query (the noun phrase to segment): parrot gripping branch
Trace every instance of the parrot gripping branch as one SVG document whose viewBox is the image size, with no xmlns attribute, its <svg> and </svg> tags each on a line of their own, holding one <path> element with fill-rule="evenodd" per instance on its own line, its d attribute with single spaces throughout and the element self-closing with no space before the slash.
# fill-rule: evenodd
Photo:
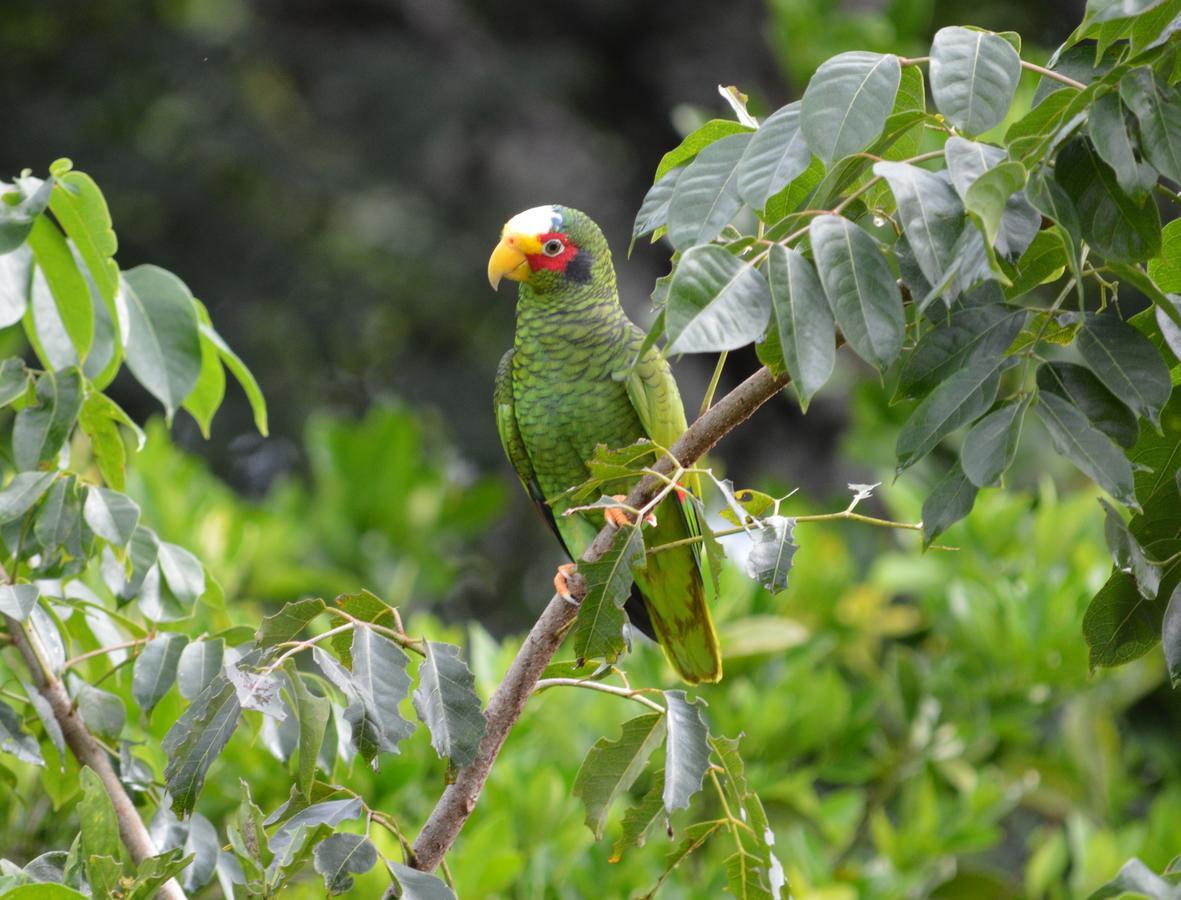
<svg viewBox="0 0 1181 900">
<path fill-rule="evenodd" d="M 561 644 L 579 609 L 556 594 L 545 607 L 488 703 L 485 715 L 489 726 L 473 762 L 459 771 L 454 781 L 443 792 L 414 843 L 412 865 L 421 871 L 433 871 L 440 863 L 474 809 L 496 759 L 513 726 L 518 721 L 543 672 Z M 678 466 L 689 467 L 789 383 L 789 375 L 774 375 L 767 367 L 762 367 L 716 403 L 693 422 L 671 449 L 671 455 L 661 458 L 630 492 L 624 505 L 640 509 L 658 493 Z M 582 560 L 588 562 L 600 558 L 610 547 L 616 529 L 609 525 L 601 529 Z M 576 581 L 571 584 L 577 599 L 581 599 L 586 588 Z"/>
</svg>

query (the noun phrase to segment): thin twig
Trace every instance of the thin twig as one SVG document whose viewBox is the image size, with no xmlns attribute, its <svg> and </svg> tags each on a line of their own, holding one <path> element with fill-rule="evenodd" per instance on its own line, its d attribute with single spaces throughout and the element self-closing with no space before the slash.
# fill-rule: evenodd
<svg viewBox="0 0 1181 900">
<path fill-rule="evenodd" d="M 1065 75 L 1050 69 L 1046 68 L 1025 60 L 1021 60 L 1021 66 L 1029 71 L 1035 72 L 1044 77 L 1055 80 L 1081 91 L 1086 90 L 1087 85 Z"/>
<path fill-rule="evenodd" d="M 714 371 L 704 396 L 699 411 L 699 416 L 704 414 L 712 404 L 713 399 L 720 380 L 721 375 L 728 357 L 728 351 L 722 351 L 719 355 Z"/>
<path fill-rule="evenodd" d="M 533 693 L 538 693 L 552 687 L 565 686 L 581 688 L 610 694 L 633 700 L 646 706 L 653 710 L 662 714 L 666 712 L 666 708 L 644 696 L 648 689 L 630 689 L 602 683 L 572 678 L 551 678 L 538 681 L 534 688 Z"/>
<path fill-rule="evenodd" d="M 85 652 L 66 661 L 62 667 L 63 671 L 77 665 L 86 660 L 115 651 L 133 648 L 148 642 L 152 638 L 143 637 L 99 648 Z"/>
</svg>

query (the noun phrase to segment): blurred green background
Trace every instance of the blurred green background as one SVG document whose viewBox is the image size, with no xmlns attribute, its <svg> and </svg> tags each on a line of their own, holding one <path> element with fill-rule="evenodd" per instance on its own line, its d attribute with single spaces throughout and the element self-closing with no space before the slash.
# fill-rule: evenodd
<svg viewBox="0 0 1181 900">
<path fill-rule="evenodd" d="M 1082 2 L 657 2 L 573 0 L 559 4 L 433 0 L 92 2 L 5 0 L 0 19 L 0 172 L 6 177 L 68 155 L 104 188 L 119 232 L 121 265 L 153 261 L 181 274 L 258 377 L 272 405 L 272 437 L 254 436 L 244 398 L 232 393 L 207 443 L 182 413 L 170 436 L 157 421 L 128 484 L 153 529 L 200 555 L 224 588 L 225 604 L 203 607 L 192 631 L 253 623 L 288 599 L 368 588 L 410 611 L 409 628 L 464 644 L 486 695 L 545 599 L 558 551 L 520 493 L 498 444 L 489 401 L 494 364 L 512 339 L 512 296 L 488 290 L 483 266 L 503 220 L 520 209 L 555 200 L 584 209 L 601 222 L 617 252 L 625 306 L 645 323 L 652 281 L 667 268 L 667 249 L 643 245 L 623 260 L 631 220 L 661 154 L 704 116 L 726 114 L 716 84 L 738 84 L 761 113 L 797 96 L 820 61 L 849 48 L 923 54 L 935 29 L 954 22 L 1022 32 L 1027 58 L 1044 59 L 1082 17 Z M 1086 602 L 1110 569 L 1096 497 L 1070 469 L 1048 469 L 1035 434 L 1008 478 L 1012 492 L 984 491 L 972 516 L 943 539 L 958 550 L 921 554 L 914 535 L 843 526 L 802 526 L 790 589 L 774 599 L 730 571 L 719 603 L 728 678 L 703 691 L 714 732 L 743 738 L 750 779 L 767 803 L 795 898 L 1084 897 L 1134 854 L 1159 871 L 1181 848 L 1181 782 L 1176 745 L 1181 709 L 1155 653 L 1123 669 L 1090 676 L 1079 625 Z M 507 745 L 480 806 L 452 855 L 460 897 L 623 897 L 652 888 L 670 843 L 664 834 L 609 864 L 619 816 L 596 845 L 568 788 L 588 746 L 636 712 L 621 701 L 577 691 L 539 697 Z M 791 514 L 843 507 L 846 482 L 890 481 L 895 432 L 903 417 L 865 370 L 846 360 L 806 417 L 784 396 L 728 440 L 713 462 L 739 483 L 781 493 L 800 487 Z M 68 844 L 75 823 L 53 811 L 55 777 L 1 770 L 0 845 L 16 861 Z M 214 768 L 198 809 L 219 823 L 236 807 L 241 776 L 268 813 L 287 797 L 287 777 L 268 749 L 277 737 L 253 720 Z M 356 764 L 349 783 L 413 831 L 442 787 L 443 771 L 421 730 L 375 775 Z M 879 491 L 874 511 L 912 522 L 943 461 L 936 459 Z M 677 870 L 661 897 L 718 897 L 726 848 L 716 847 Z M 690 409 L 696 409 L 714 360 L 689 358 L 675 367 Z M 140 727 L 147 757 L 182 707 L 173 694 Z M 657 651 L 641 646 L 628 666 L 634 683 L 669 683 Z M 112 392 L 141 421 L 155 410 L 130 381 Z M 738 354 L 721 387 L 742 378 L 755 362 Z M 128 668 L 103 685 L 126 694 Z M 378 891 L 375 873 L 358 892 Z"/>
</svg>

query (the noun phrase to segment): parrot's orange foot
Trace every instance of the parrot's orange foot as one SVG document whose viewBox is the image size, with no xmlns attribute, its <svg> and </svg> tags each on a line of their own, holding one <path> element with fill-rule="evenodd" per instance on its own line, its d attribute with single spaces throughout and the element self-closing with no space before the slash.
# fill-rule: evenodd
<svg viewBox="0 0 1181 900">
<path fill-rule="evenodd" d="M 634 518 L 626 510 L 615 507 L 606 507 L 604 511 L 605 520 L 618 529 L 634 523 Z M 658 523 L 655 514 L 649 512 L 645 518 L 645 523 L 654 526 Z M 621 503 L 626 500 L 626 495 L 619 494 L 612 496 L 614 500 Z"/>
<path fill-rule="evenodd" d="M 576 567 L 576 563 L 569 563 L 558 566 L 553 582 L 556 593 L 569 603 L 576 604 L 579 603 L 573 596 L 569 589 L 568 580 L 571 575 L 575 572 Z"/>
</svg>

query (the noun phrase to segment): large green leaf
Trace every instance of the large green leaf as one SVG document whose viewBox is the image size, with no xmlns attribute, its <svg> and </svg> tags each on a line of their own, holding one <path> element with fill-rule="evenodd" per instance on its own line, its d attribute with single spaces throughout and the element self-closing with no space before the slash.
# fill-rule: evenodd
<svg viewBox="0 0 1181 900">
<path fill-rule="evenodd" d="M 579 572 L 586 585 L 586 595 L 582 601 L 574 627 L 573 649 L 577 659 L 602 658 L 613 662 L 625 649 L 622 633 L 626 619 L 622 609 L 633 585 L 633 568 L 644 565 L 645 555 L 644 544 L 640 527 L 634 525 L 621 528 L 613 538 L 612 546 L 597 561 L 579 563 Z"/>
<path fill-rule="evenodd" d="M 81 373 L 75 368 L 67 368 L 56 372 L 48 371 L 38 377 L 36 389 L 36 403 L 18 412 L 13 428 L 12 443 L 15 462 L 23 470 L 34 469 L 44 463 L 54 462 L 65 444 L 82 408 L 83 394 Z"/>
<path fill-rule="evenodd" d="M 1146 417 L 1156 425 L 1159 421 L 1160 411 L 1169 398 L 1172 387 L 1169 368 L 1155 347 L 1136 329 L 1113 314 L 1087 315 L 1077 338 L 1077 348 L 1089 367 L 1117 398 L 1135 412 Z"/>
<path fill-rule="evenodd" d="M 25 315 L 29 302 L 30 284 L 33 271 L 32 254 L 27 246 L 21 246 L 17 250 L 4 254 L 0 254 L 0 328 L 5 328 L 20 321 Z"/>
<path fill-rule="evenodd" d="M 905 329 L 902 299 L 896 281 L 875 241 L 865 231 L 841 216 L 825 214 L 815 217 L 808 228 L 821 282 L 845 339 L 859 356 L 880 370 L 889 365 L 901 350 Z"/>
<path fill-rule="evenodd" d="M 220 638 L 194 640 L 184 647 L 180 656 L 177 675 L 179 689 L 182 697 L 191 701 L 198 697 L 205 688 L 222 669 L 225 641 Z"/>
<path fill-rule="evenodd" d="M 760 359 L 768 355 L 792 376 L 792 382 L 800 400 L 802 409 L 806 410 L 811 397 L 822 387 L 833 371 L 835 356 L 835 336 L 833 316 L 818 276 L 809 261 L 798 251 L 775 244 L 770 249 L 767 264 L 767 277 L 773 305 L 773 322 L 766 339 L 759 347 Z"/>
<path fill-rule="evenodd" d="M 128 544 L 139 522 L 140 510 L 137 504 L 124 494 L 108 489 L 92 486 L 87 489 L 83 510 L 86 522 L 96 535 L 116 546 L 122 547 Z"/>
<path fill-rule="evenodd" d="M 161 745 L 169 760 L 165 770 L 166 785 L 172 800 L 172 809 L 180 817 L 186 816 L 193 808 L 209 768 L 231 737 L 241 714 L 241 710 L 234 687 L 223 674 L 219 673 L 210 682 L 166 734 Z"/>
<path fill-rule="evenodd" d="M 28 239 L 37 267 L 43 275 L 52 295 L 57 313 L 79 359 L 84 360 L 94 339 L 95 311 L 89 287 L 78 267 L 63 234 L 48 219 L 41 217 L 35 222 Z M 46 365 L 54 365 L 47 358 Z"/>
<path fill-rule="evenodd" d="M 171 273 L 152 265 L 142 265 L 123 273 L 123 295 L 126 303 L 127 332 L 124 336 L 127 365 L 142 385 L 162 403 L 169 421 L 196 384 L 201 372 L 202 354 L 198 328 L 198 319 L 191 292 L 181 280 Z"/>
<path fill-rule="evenodd" d="M 927 282 L 932 285 L 939 284 L 959 269 L 960 261 L 956 254 L 957 244 L 965 225 L 964 207 L 946 176 L 910 164 L 895 162 L 878 162 L 873 167 L 874 173 L 886 179 L 897 203 L 899 218 L 913 254 Z M 952 296 L 959 292 L 953 289 Z"/>
<path fill-rule="evenodd" d="M 455 895 L 443 881 L 433 874 L 421 871 L 388 859 L 385 863 L 396 881 L 400 890 L 399 900 L 456 900 Z"/>
<path fill-rule="evenodd" d="M 1042 284 L 1056 281 L 1064 272 L 1067 262 L 1067 249 L 1058 227 L 1037 232 L 1030 245 L 1015 264 L 1010 275 L 1012 284 L 1005 290 L 1006 298 L 1017 299 Z M 1035 211 L 1036 220 L 1040 226 L 1041 216 Z"/>
<path fill-rule="evenodd" d="M 912 465 L 932 450 L 946 435 L 981 416 L 992 405 L 998 391 L 1001 367 L 994 359 L 978 358 L 952 374 L 932 391 L 916 408 L 903 426 L 896 443 L 896 451 L 899 472 Z"/>
<path fill-rule="evenodd" d="M 664 808 L 670 814 L 677 809 L 687 809 L 692 796 L 701 789 L 704 776 L 709 767 L 708 729 L 701 716 L 701 706 L 698 700 L 688 701 L 683 690 L 664 691 L 667 708 L 667 732 L 663 797 Z"/>
<path fill-rule="evenodd" d="M 1003 141 L 1013 159 L 1021 160 L 1037 148 L 1049 134 L 1053 133 L 1062 124 L 1067 112 L 1078 96 L 1076 88 L 1060 87 L 1041 98 L 1035 99 L 1035 103 L 1029 112 L 1009 126 L 1005 133 Z M 1058 87 L 1060 82 L 1049 82 Z"/>
<path fill-rule="evenodd" d="M 290 659 L 287 664 L 287 673 L 292 692 L 290 704 L 295 711 L 299 727 L 298 751 L 296 769 L 296 785 L 305 798 L 310 800 L 317 766 L 331 712 L 331 701 L 326 697 L 316 695 L 309 689 L 304 679 Z"/>
<path fill-rule="evenodd" d="M 134 663 L 132 677 L 132 692 L 135 699 L 146 713 L 150 712 L 169 690 L 176 678 L 177 669 L 181 654 L 188 643 L 188 637 L 180 633 L 162 632 L 146 644 Z"/>
<path fill-rule="evenodd" d="M 19 622 L 28 618 L 36 604 L 40 594 L 40 589 L 34 584 L 19 584 L 0 584 L 0 613 L 14 619 Z"/>
<path fill-rule="evenodd" d="M 1160 254 L 1149 261 L 1147 267 L 1148 275 L 1163 292 L 1181 294 L 1181 219 L 1176 219 L 1165 226 L 1162 233 L 1162 249 Z"/>
<path fill-rule="evenodd" d="M 115 313 L 114 299 L 118 286 L 118 267 L 113 258 L 117 247 L 117 240 L 107 205 L 101 191 L 89 175 L 77 170 L 58 174 L 56 185 L 50 199 L 50 209 L 83 259 L 102 299 L 113 317 Z"/>
<path fill-rule="evenodd" d="M 749 134 L 743 133 L 724 137 L 702 150 L 679 177 L 674 188 L 668 209 L 668 237 L 673 246 L 680 250 L 713 240 L 731 220 L 742 205 L 737 186 L 738 173 L 737 166 L 751 138 Z"/>
<path fill-rule="evenodd" d="M 674 168 L 686 165 L 697 156 L 699 152 L 721 138 L 727 136 L 740 133 L 747 133 L 752 130 L 747 126 L 732 120 L 713 119 L 708 121 L 685 137 L 677 147 L 665 153 L 657 167 L 654 178 L 654 183 L 659 181 Z"/>
<path fill-rule="evenodd" d="M 1118 184 L 1123 191 L 1134 198 L 1142 197 L 1157 180 L 1157 173 L 1151 166 L 1138 159 L 1137 152 L 1126 125 L 1124 104 L 1118 93 L 1112 92 L 1099 97 L 1091 108 L 1088 118 L 1088 134 L 1097 153 L 1113 169 Z"/>
<path fill-rule="evenodd" d="M 376 848 L 370 840 L 363 835 L 347 833 L 336 833 L 320 842 L 314 849 L 314 869 L 323 876 L 326 891 L 330 895 L 348 892 L 354 885 L 354 876 L 367 872 L 376 864 L 378 856 Z"/>
<path fill-rule="evenodd" d="M 30 177 L 18 178 L 15 184 L 0 183 L 0 255 L 11 253 L 24 243 L 38 218 L 48 205 L 54 185 L 53 177 L 43 181 Z M 17 202 L 7 202 L 15 197 Z"/>
<path fill-rule="evenodd" d="M 901 76 L 901 68 L 897 56 L 858 51 L 839 54 L 820 65 L 809 82 L 801 102 L 800 128 L 811 151 L 828 164 L 864 149 L 881 134 L 894 103 Z"/>
<path fill-rule="evenodd" d="M 1121 446 L 1129 448 L 1135 444 L 1139 435 L 1139 426 L 1136 415 L 1122 402 L 1085 366 L 1063 361 L 1054 361 L 1041 364 L 1037 369 L 1036 380 L 1039 390 L 1054 393 L 1069 401 L 1081 411 L 1093 425 Z"/>
<path fill-rule="evenodd" d="M 1019 443 L 1024 416 L 1028 408 L 1028 401 L 1015 401 L 1007 404 L 981 418 L 966 434 L 960 456 L 962 469 L 970 481 L 978 487 L 987 487 L 996 483 L 1012 463 Z"/>
<path fill-rule="evenodd" d="M 20 518 L 39 501 L 57 477 L 55 472 L 19 472 L 0 491 L 0 524 L 10 522 Z"/>
<path fill-rule="evenodd" d="M 413 732 L 414 726 L 401 715 L 398 708 L 409 692 L 411 682 L 406 672 L 407 658 L 398 646 L 366 625 L 357 623 L 354 627 L 351 649 L 352 658 L 351 683 L 355 698 L 346 711 L 346 718 L 353 730 L 353 743 L 363 758 L 374 765 L 379 752 L 398 753 L 398 744 Z"/>
<path fill-rule="evenodd" d="M 1112 20 L 1137 16 L 1162 4 L 1165 0 L 1087 0 L 1086 9 L 1086 22 L 1091 23 L 1100 23 Z"/>
<path fill-rule="evenodd" d="M 958 460 L 923 503 L 922 512 L 923 537 L 924 545 L 928 546 L 949 527 L 964 518 L 971 512 L 978 490 L 965 474 Z"/>
<path fill-rule="evenodd" d="M 208 313 L 201 302 L 193 299 L 200 325 L 199 335 L 201 350 L 201 367 L 197 382 L 183 402 L 183 408 L 193 416 L 205 438 L 209 439 L 212 421 L 224 398 L 226 381 L 223 365 L 217 346 L 205 331 L 205 326 L 211 328 L 211 323 Z"/>
<path fill-rule="evenodd" d="M 453 767 L 462 768 L 473 761 L 487 729 L 487 723 L 481 711 L 481 701 L 474 689 L 474 676 L 461 657 L 459 648 L 452 645 L 435 643 L 423 639 L 424 658 L 419 670 L 419 685 L 413 696 L 415 710 L 430 732 L 432 745 L 440 757 L 448 759 Z"/>
<path fill-rule="evenodd" d="M 1136 505 L 1131 466 L 1126 456 L 1107 436 L 1089 423 L 1083 413 L 1067 400 L 1053 393 L 1039 393 L 1037 411 L 1045 425 L 1057 450 L 1069 459 L 1082 471 L 1119 501 L 1128 505 Z"/>
<path fill-rule="evenodd" d="M 589 751 L 576 776 L 572 791 L 573 795 L 581 798 L 586 808 L 586 823 L 597 839 L 601 840 L 612 801 L 632 785 L 646 766 L 649 758 L 665 737 L 666 729 L 666 717 L 658 713 L 650 713 L 629 720 L 623 724 L 620 739 L 613 741 L 601 737 Z"/>
<path fill-rule="evenodd" d="M 268 434 L 268 426 L 266 402 L 258 383 L 249 369 L 224 340 L 210 325 L 202 324 L 200 328 L 201 336 L 209 340 L 216 348 L 223 363 L 243 388 L 251 407 L 256 427 L 264 437 Z"/>
<path fill-rule="evenodd" d="M 655 182 L 644 197 L 634 223 L 632 232 L 633 240 L 637 238 L 655 231 L 667 224 L 669 207 L 676 185 L 681 175 L 686 170 L 682 165 L 670 170 Z"/>
<path fill-rule="evenodd" d="M 1076 139 L 1059 152 L 1055 168 L 1056 180 L 1071 198 L 1078 213 L 1082 235 L 1091 246 L 1104 257 L 1129 262 L 1144 260 L 1159 253 L 1161 224 L 1155 201 L 1147 197 L 1137 202 L 1120 188 L 1114 172 L 1099 156 L 1087 139 Z"/>
<path fill-rule="evenodd" d="M 754 209 L 763 209 L 769 198 L 782 190 L 808 168 L 812 155 L 799 125 L 801 103 L 797 101 L 782 107 L 766 119 L 751 138 L 738 165 L 737 189 L 742 200 Z"/>
<path fill-rule="evenodd" d="M 932 95 L 939 111 L 957 128 L 971 134 L 980 134 L 1002 122 L 1012 101 L 1020 75 L 1020 58 L 1012 45 L 1002 37 L 990 32 L 960 27 L 945 27 L 936 32 L 930 51 L 930 75 Z"/>
<path fill-rule="evenodd" d="M 765 331 L 771 314 L 771 299 L 766 279 L 753 266 L 716 245 L 691 247 L 682 257 L 672 277 L 665 312 L 665 324 L 668 354 L 733 350 L 757 340 Z"/>
<path fill-rule="evenodd" d="M 1131 71 L 1120 81 L 1120 94 L 1136 116 L 1140 126 L 1141 143 L 1145 154 L 1154 167 L 1173 182 L 1181 183 L 1181 93 L 1157 77 L 1151 68 L 1141 67 Z"/>
</svg>

